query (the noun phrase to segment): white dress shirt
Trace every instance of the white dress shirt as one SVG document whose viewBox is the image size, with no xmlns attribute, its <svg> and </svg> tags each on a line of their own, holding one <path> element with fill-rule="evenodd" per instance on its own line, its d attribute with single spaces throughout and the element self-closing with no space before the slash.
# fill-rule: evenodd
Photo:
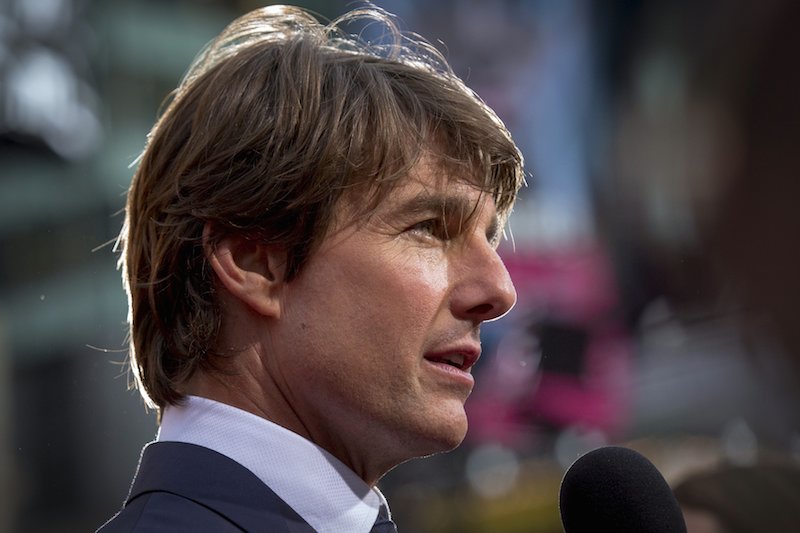
<svg viewBox="0 0 800 533">
<path fill-rule="evenodd" d="M 351 470 L 327 451 L 297 434 L 258 416 L 231 406 L 201 397 L 189 396 L 181 406 L 168 406 L 163 414 L 157 440 L 189 443 L 206 447 L 231 458 L 251 471 L 316 530 L 322 533 L 369 533 L 376 519 L 380 505 L 386 502 L 378 488 L 371 488 Z"/>
</svg>

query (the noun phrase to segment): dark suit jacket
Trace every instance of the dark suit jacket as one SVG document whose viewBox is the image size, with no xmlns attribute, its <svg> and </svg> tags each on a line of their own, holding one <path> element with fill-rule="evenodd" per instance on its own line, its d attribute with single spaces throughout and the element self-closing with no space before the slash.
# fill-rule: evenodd
<svg viewBox="0 0 800 533">
<path fill-rule="evenodd" d="M 226 533 L 230 532 L 309 533 L 315 532 L 301 517 L 250 471 L 231 459 L 207 448 L 190 444 L 171 442 L 155 442 L 145 446 L 130 493 L 121 511 L 99 529 L 97 533 L 159 532 Z"/>
</svg>

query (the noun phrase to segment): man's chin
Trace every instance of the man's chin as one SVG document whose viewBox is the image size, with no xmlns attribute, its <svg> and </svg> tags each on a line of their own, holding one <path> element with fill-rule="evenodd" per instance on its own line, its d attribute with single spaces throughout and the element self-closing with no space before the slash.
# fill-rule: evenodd
<svg viewBox="0 0 800 533">
<path fill-rule="evenodd" d="M 435 427 L 429 440 L 430 444 L 430 451 L 424 455 L 432 455 L 451 451 L 458 447 L 465 439 L 468 427 L 466 415 L 462 413 L 460 419 L 452 419 L 447 423 L 438 425 Z"/>
</svg>

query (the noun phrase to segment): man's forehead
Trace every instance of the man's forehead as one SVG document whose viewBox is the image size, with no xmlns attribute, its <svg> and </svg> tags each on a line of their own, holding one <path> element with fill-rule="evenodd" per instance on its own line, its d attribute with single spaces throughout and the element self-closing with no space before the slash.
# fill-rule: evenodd
<svg viewBox="0 0 800 533">
<path fill-rule="evenodd" d="M 339 221 L 338 227 L 352 223 L 365 222 L 376 216 L 383 217 L 428 212 L 437 212 L 461 218 L 466 222 L 473 220 L 478 213 L 482 213 L 494 220 L 493 225 L 499 225 L 497 212 L 493 194 L 485 189 L 480 180 L 474 176 L 475 169 L 470 168 L 466 165 L 446 165 L 436 155 L 423 155 L 409 170 L 388 180 L 380 180 L 374 184 L 361 183 L 362 187 L 354 188 L 345 196 L 336 216 Z"/>
<path fill-rule="evenodd" d="M 428 196 L 458 202 L 472 198 L 474 203 L 482 199 L 486 194 L 479 178 L 474 175 L 475 170 L 461 165 L 447 165 L 440 159 L 430 155 L 422 157 L 395 185 L 395 189 L 389 196 L 403 196 L 424 198 Z"/>
<path fill-rule="evenodd" d="M 353 189 L 340 200 L 334 214 L 333 223 L 328 229 L 328 237 L 346 228 L 359 227 L 377 219 L 392 226 L 418 222 L 425 217 L 440 217 L 456 227 L 465 228 L 475 225 L 481 226 L 487 238 L 494 246 L 498 245 L 505 230 L 505 217 L 498 213 L 494 196 L 466 175 L 447 171 L 438 165 L 422 164 L 418 163 L 412 170 L 390 181 Z"/>
<path fill-rule="evenodd" d="M 411 211 L 444 210 L 453 213 L 457 212 L 462 213 L 474 212 L 488 207 L 494 215 L 495 205 L 492 196 L 485 191 L 472 180 L 462 176 L 457 176 L 452 173 L 439 170 L 435 167 L 415 167 L 409 174 L 399 179 L 376 207 L 376 211 L 382 211 L 400 209 Z"/>
<path fill-rule="evenodd" d="M 489 195 L 476 186 L 470 183 L 456 181 L 437 185 L 432 187 L 425 183 L 416 183 L 412 180 L 392 192 L 384 202 L 384 206 L 388 209 L 397 208 L 410 211 L 443 210 L 455 213 L 462 213 L 473 212 L 488 205 L 494 212 L 494 203 Z"/>
</svg>

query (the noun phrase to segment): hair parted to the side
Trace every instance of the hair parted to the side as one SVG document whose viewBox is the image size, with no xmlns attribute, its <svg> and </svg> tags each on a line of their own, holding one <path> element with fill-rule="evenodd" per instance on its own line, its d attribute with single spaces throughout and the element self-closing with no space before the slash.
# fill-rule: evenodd
<svg viewBox="0 0 800 533">
<path fill-rule="evenodd" d="M 196 59 L 150 133 L 128 194 L 125 220 L 119 240 L 124 284 L 129 299 L 130 359 L 135 382 L 148 405 L 161 409 L 182 399 L 182 386 L 196 371 L 218 369 L 216 339 L 223 319 L 214 294 L 213 272 L 205 258 L 202 233 L 206 223 L 213 227 L 212 244 L 233 231 L 287 250 L 286 278 L 293 279 L 329 229 L 339 200 L 357 194 L 366 195 L 365 216 L 385 198 L 422 155 L 432 156 L 448 175 L 474 183 L 494 198 L 501 219 L 508 216 L 523 180 L 522 158 L 505 127 L 493 112 L 453 74 L 444 57 L 422 39 L 399 32 L 388 13 L 372 7 L 354 11 L 326 25 L 298 7 L 272 6 L 251 12 L 230 24 Z M 342 26 L 355 20 L 381 25 L 388 38 L 374 44 L 344 32 Z"/>
</svg>

